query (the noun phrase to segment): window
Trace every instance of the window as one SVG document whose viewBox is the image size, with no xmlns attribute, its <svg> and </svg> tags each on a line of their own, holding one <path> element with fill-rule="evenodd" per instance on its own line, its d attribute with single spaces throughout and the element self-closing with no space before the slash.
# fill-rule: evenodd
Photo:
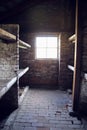
<svg viewBox="0 0 87 130">
<path fill-rule="evenodd" d="M 46 58 L 52 58 L 56 59 L 57 57 L 57 37 L 36 37 L 36 56 L 37 60 L 39 57 L 40 59 L 43 58 L 41 59 Z"/>
</svg>

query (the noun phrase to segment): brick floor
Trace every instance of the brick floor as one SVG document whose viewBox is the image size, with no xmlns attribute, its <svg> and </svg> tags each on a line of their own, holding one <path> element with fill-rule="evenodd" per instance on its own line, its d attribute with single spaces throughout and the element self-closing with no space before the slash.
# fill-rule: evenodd
<svg viewBox="0 0 87 130">
<path fill-rule="evenodd" d="M 67 93 L 62 91 L 56 90 L 39 90 L 34 89 L 32 90 L 30 89 L 26 95 L 22 103 L 17 110 L 12 113 L 8 118 L 5 124 L 4 123 L 4 128 L 1 128 L 1 130 L 87 130 L 87 122 L 82 120 L 83 119 L 79 120 L 78 121 L 77 117 L 71 117 L 69 114 L 68 104 L 71 102 L 70 97 Z"/>
</svg>

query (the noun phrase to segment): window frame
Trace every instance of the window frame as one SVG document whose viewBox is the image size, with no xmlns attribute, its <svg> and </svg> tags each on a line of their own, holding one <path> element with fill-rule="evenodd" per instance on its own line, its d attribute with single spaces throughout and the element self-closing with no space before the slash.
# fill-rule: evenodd
<svg viewBox="0 0 87 130">
<path fill-rule="evenodd" d="M 39 35 L 35 37 L 35 59 L 38 60 L 57 60 L 59 56 L 58 57 L 58 52 L 59 44 L 58 46 L 59 42 L 59 34 L 55 35 Z M 45 58 L 47 57 L 43 58 L 38 58 L 37 56 L 37 52 L 36 48 L 37 50 L 36 43 L 36 38 L 38 37 L 56 37 L 57 39 L 57 48 L 56 46 L 57 52 L 57 57 L 55 58 Z M 49 48 L 51 48 L 50 46 Z"/>
</svg>

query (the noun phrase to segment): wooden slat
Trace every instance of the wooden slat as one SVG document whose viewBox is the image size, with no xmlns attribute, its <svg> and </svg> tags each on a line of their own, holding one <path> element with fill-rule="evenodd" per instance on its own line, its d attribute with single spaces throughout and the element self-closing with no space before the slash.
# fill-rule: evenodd
<svg viewBox="0 0 87 130">
<path fill-rule="evenodd" d="M 27 49 L 27 47 L 20 45 L 18 45 L 18 47 L 23 49 Z"/>
<path fill-rule="evenodd" d="M 19 70 L 18 77 L 19 78 L 21 78 L 29 69 L 29 67 L 27 67 L 24 69 Z"/>
<path fill-rule="evenodd" d="M 74 67 L 70 65 L 68 65 L 68 68 L 73 71 L 74 71 Z"/>
<path fill-rule="evenodd" d="M 74 33 L 70 38 L 69 36 L 69 41 L 72 41 L 70 42 L 75 43 L 76 35 Z"/>
<path fill-rule="evenodd" d="M 24 90 L 18 101 L 19 102 L 19 106 L 23 100 L 23 99 L 29 88 L 29 86 L 26 86 L 24 89 Z"/>
<path fill-rule="evenodd" d="M 9 39 L 16 40 L 16 36 L 0 28 L 0 38 L 7 39 L 5 40 Z"/>
<path fill-rule="evenodd" d="M 7 94 L 7 92 L 17 80 L 17 77 L 12 78 L 9 82 L 8 80 L 7 85 L 6 83 L 2 85 L 4 86 L 2 88 L 1 86 L 0 94 L 0 98 L 2 98 L 2 97 L 6 92 Z"/>
<path fill-rule="evenodd" d="M 0 85 L 1 85 L 0 90 L 0 97 L 1 99 L 3 95 L 7 93 L 7 92 L 14 84 L 15 83 L 17 82 L 18 78 L 21 78 L 29 69 L 29 67 L 26 67 L 26 68 L 19 71 L 18 76 L 19 77 L 15 77 L 10 80 L 6 83 L 5 81 L 4 81 L 2 86 L 2 82 Z M 1 82 L 3 81 L 0 81 L 0 83 Z"/>
<path fill-rule="evenodd" d="M 19 40 L 19 44 L 23 44 L 22 45 L 30 48 L 32 46 L 30 45 L 25 42 L 21 40 Z"/>
<path fill-rule="evenodd" d="M 87 81 L 87 73 L 86 74 L 85 72 L 84 77 Z"/>
<path fill-rule="evenodd" d="M 8 39 L 12 40 L 16 40 L 16 36 L 0 28 L 0 38 L 4 39 L 5 40 L 10 40 Z M 19 44 L 23 45 L 25 47 L 29 47 L 30 49 L 31 46 L 25 42 L 19 39 Z"/>
</svg>

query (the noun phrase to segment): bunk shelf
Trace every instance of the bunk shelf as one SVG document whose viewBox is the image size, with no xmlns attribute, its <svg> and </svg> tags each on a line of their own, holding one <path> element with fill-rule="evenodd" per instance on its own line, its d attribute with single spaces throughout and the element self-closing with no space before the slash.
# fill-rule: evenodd
<svg viewBox="0 0 87 130">
<path fill-rule="evenodd" d="M 28 67 L 24 69 L 20 69 L 18 74 L 18 78 L 21 78 L 29 69 L 29 67 Z"/>
<path fill-rule="evenodd" d="M 11 40 L 16 41 L 16 36 L 6 31 L 1 28 L 0 29 L 0 38 L 4 39 L 5 40 Z M 30 48 L 32 46 L 23 41 L 19 39 L 19 44 L 20 46 L 19 47 L 23 46 L 22 47 L 22 48 L 25 47 L 29 47 Z"/>
<path fill-rule="evenodd" d="M 73 43 L 75 43 L 76 35 L 77 34 L 73 34 L 71 37 L 70 36 L 68 40 Z"/>
<path fill-rule="evenodd" d="M 6 93 L 17 80 L 17 77 L 15 77 L 10 80 L 0 80 L 0 98 Z"/>
<path fill-rule="evenodd" d="M 87 81 L 87 73 L 86 74 L 85 72 L 84 77 Z"/>
<path fill-rule="evenodd" d="M 73 71 L 74 71 L 74 67 L 70 65 L 68 65 L 68 68 Z"/>
<path fill-rule="evenodd" d="M 19 78 L 15 77 L 10 80 L 0 80 L 0 99 L 5 93 L 6 95 L 6 93 L 14 84 L 15 82 L 16 84 L 17 79 L 22 77 L 29 69 L 29 67 L 26 68 L 21 70 L 19 70 L 18 77 Z"/>
<path fill-rule="evenodd" d="M 27 49 L 27 47 L 19 45 L 17 46 L 22 49 Z"/>
<path fill-rule="evenodd" d="M 25 42 L 21 40 L 19 40 L 19 44 L 23 46 L 31 48 L 30 47 L 32 46 L 30 45 Z"/>
<path fill-rule="evenodd" d="M 82 73 L 80 74 L 82 74 L 84 79 L 87 80 L 87 73 L 80 72 Z M 73 71 L 74 71 L 74 67 L 70 65 L 68 65 L 68 68 Z"/>
</svg>

